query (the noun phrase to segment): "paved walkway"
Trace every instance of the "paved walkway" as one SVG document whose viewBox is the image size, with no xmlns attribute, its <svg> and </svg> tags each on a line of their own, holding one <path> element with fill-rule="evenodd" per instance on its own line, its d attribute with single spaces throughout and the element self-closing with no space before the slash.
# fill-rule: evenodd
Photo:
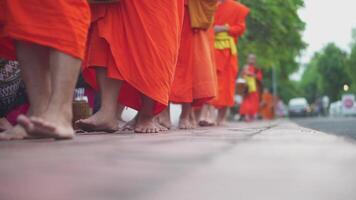
<svg viewBox="0 0 356 200">
<path fill-rule="evenodd" d="M 215 200 L 219 199 L 228 200 L 350 200 L 356 199 L 356 144 L 344 139 L 303 128 L 287 121 L 267 123 L 243 124 L 236 123 L 225 128 L 199 129 L 192 131 L 173 131 L 169 134 L 151 135 L 117 134 L 99 135 L 82 135 L 71 141 L 54 142 L 50 140 L 32 140 L 0 143 L 0 200 L 124 200 L 128 199 L 149 200 Z"/>
</svg>

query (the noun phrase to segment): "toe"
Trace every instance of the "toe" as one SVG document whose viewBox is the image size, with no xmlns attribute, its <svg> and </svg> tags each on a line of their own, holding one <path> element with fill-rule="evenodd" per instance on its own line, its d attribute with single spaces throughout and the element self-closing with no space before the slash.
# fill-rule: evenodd
<svg viewBox="0 0 356 200">
<path fill-rule="evenodd" d="M 24 115 L 20 115 L 17 119 L 18 124 L 24 128 L 27 132 L 32 132 L 34 128 L 34 126 L 31 121 L 28 117 Z"/>
</svg>

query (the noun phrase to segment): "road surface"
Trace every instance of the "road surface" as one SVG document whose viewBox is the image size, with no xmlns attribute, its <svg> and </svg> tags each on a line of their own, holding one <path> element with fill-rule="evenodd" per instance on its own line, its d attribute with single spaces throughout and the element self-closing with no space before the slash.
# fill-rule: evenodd
<svg viewBox="0 0 356 200">
<path fill-rule="evenodd" d="M 9 142 L 0 142 L 0 200 L 143 200 L 272 200 L 356 200 L 356 144 L 343 138 L 305 128 L 288 121 L 276 121 L 245 124 L 235 122 L 227 127 L 204 129 L 199 129 L 192 131 L 179 131 L 175 130 L 168 134 L 145 135 L 129 134 L 93 134 L 81 135 L 70 141 L 32 140 Z"/>
<path fill-rule="evenodd" d="M 325 118 L 308 118 L 294 119 L 295 122 L 302 126 L 320 131 L 331 134 L 356 140 L 356 117 L 343 117 L 337 118 L 327 117 Z"/>
</svg>

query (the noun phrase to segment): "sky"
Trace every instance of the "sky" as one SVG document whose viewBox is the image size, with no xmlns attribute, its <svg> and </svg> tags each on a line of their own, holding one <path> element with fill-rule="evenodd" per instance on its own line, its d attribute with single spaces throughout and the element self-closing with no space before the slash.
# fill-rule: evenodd
<svg viewBox="0 0 356 200">
<path fill-rule="evenodd" d="M 306 24 L 306 28 L 303 34 L 303 39 L 308 45 L 307 49 L 302 53 L 302 57 L 300 59 L 301 63 L 308 63 L 308 62 L 315 52 L 321 50 L 328 42 L 333 42 L 344 50 L 348 51 L 350 50 L 349 46 L 351 41 L 351 34 L 352 28 L 356 27 L 356 0 L 304 0 L 305 4 L 305 7 L 299 11 L 299 15 Z M 297 73 L 293 74 L 291 78 L 295 80 L 301 79 L 302 70 Z"/>
</svg>

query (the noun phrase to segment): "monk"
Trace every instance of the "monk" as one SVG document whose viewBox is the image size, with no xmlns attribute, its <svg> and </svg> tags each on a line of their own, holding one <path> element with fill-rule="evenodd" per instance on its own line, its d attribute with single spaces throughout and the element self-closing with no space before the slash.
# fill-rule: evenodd
<svg viewBox="0 0 356 200">
<path fill-rule="evenodd" d="M 33 0 L 28 0 L 25 2 L 21 0 L 5 0 L 3 10 L 5 14 L 4 26 L 0 34 L 14 39 L 17 53 L 17 58 L 20 63 L 22 73 L 22 77 L 25 83 L 31 107 L 28 116 L 22 115 L 18 117 L 17 121 L 29 135 L 43 137 L 48 137 L 58 139 L 71 139 L 74 135 L 74 131 L 71 124 L 72 118 L 72 102 L 75 84 L 80 70 L 81 61 L 84 57 L 86 37 L 89 26 L 90 13 L 88 4 L 86 0 L 76 0 L 74 4 L 72 0 L 53 0 L 49 1 Z"/>
<path fill-rule="evenodd" d="M 218 82 L 219 89 L 218 90 L 218 97 L 211 103 L 218 109 L 217 124 L 220 125 L 224 124 L 228 108 L 234 106 L 235 88 L 236 80 L 238 72 L 238 61 L 236 44 L 240 36 L 242 36 L 246 29 L 246 25 L 245 21 L 247 16 L 249 13 L 249 9 L 239 2 L 232 0 L 219 0 L 219 4 L 215 16 L 215 54 L 217 70 Z"/>
<path fill-rule="evenodd" d="M 117 118 L 118 102 L 139 111 L 138 115 L 134 121 L 134 131 L 138 133 L 159 133 L 159 128 L 155 122 L 154 117 L 168 106 L 169 95 L 177 60 L 183 13 L 183 0 L 168 1 L 164 0 L 157 0 L 153 2 L 149 0 L 123 0 L 116 3 L 108 4 L 93 4 L 91 8 L 92 13 L 91 26 L 88 40 L 87 55 L 84 64 L 83 75 L 87 82 L 101 93 L 101 106 L 99 111 L 87 119 L 76 121 L 77 127 L 87 131 L 98 131 L 113 132 L 117 130 Z"/>
<path fill-rule="evenodd" d="M 170 102 L 182 105 L 182 111 L 180 116 L 178 128 L 183 129 L 191 129 L 195 127 L 195 118 L 192 111 L 192 107 L 199 107 L 216 96 L 216 89 L 217 91 L 215 68 L 213 58 L 212 39 L 214 34 L 211 28 L 215 11 L 216 9 L 217 1 L 207 0 L 186 0 L 181 40 L 177 65 L 170 95 Z M 164 127 L 171 128 L 169 113 L 167 111 L 161 115 L 159 120 Z"/>
<path fill-rule="evenodd" d="M 272 94 L 271 94 L 267 88 L 265 88 L 262 95 L 260 109 L 260 114 L 262 118 L 262 119 L 266 120 L 270 120 L 274 119 L 274 98 Z"/>
<path fill-rule="evenodd" d="M 248 63 L 249 64 L 244 67 L 243 74 L 243 78 L 245 79 L 247 86 L 247 90 L 248 88 L 247 94 L 243 97 L 243 101 L 240 107 L 240 115 L 244 117 L 245 121 L 249 122 L 254 120 L 257 119 L 258 111 L 259 113 L 260 99 L 260 89 L 262 81 L 262 71 L 258 68 L 256 66 L 256 57 L 254 54 L 250 54 L 247 59 Z"/>
<path fill-rule="evenodd" d="M 0 59 L 11 60 L 16 60 L 16 53 L 14 40 L 8 37 L 6 37 L 0 34 L 0 55 Z M 9 126 L 8 122 L 6 127 L 7 127 L 5 132 L 0 133 L 0 140 L 1 140 L 22 139 L 27 136 L 27 134 L 25 130 L 20 126 L 14 126 L 16 127 Z M 4 13 L 5 2 L 4 0 L 0 0 L 0 8 L 4 9 L 0 13 L 0 33 L 4 29 L 5 21 L 5 11 Z M 4 117 L 2 120 L 6 123 L 7 121 Z"/>
</svg>

